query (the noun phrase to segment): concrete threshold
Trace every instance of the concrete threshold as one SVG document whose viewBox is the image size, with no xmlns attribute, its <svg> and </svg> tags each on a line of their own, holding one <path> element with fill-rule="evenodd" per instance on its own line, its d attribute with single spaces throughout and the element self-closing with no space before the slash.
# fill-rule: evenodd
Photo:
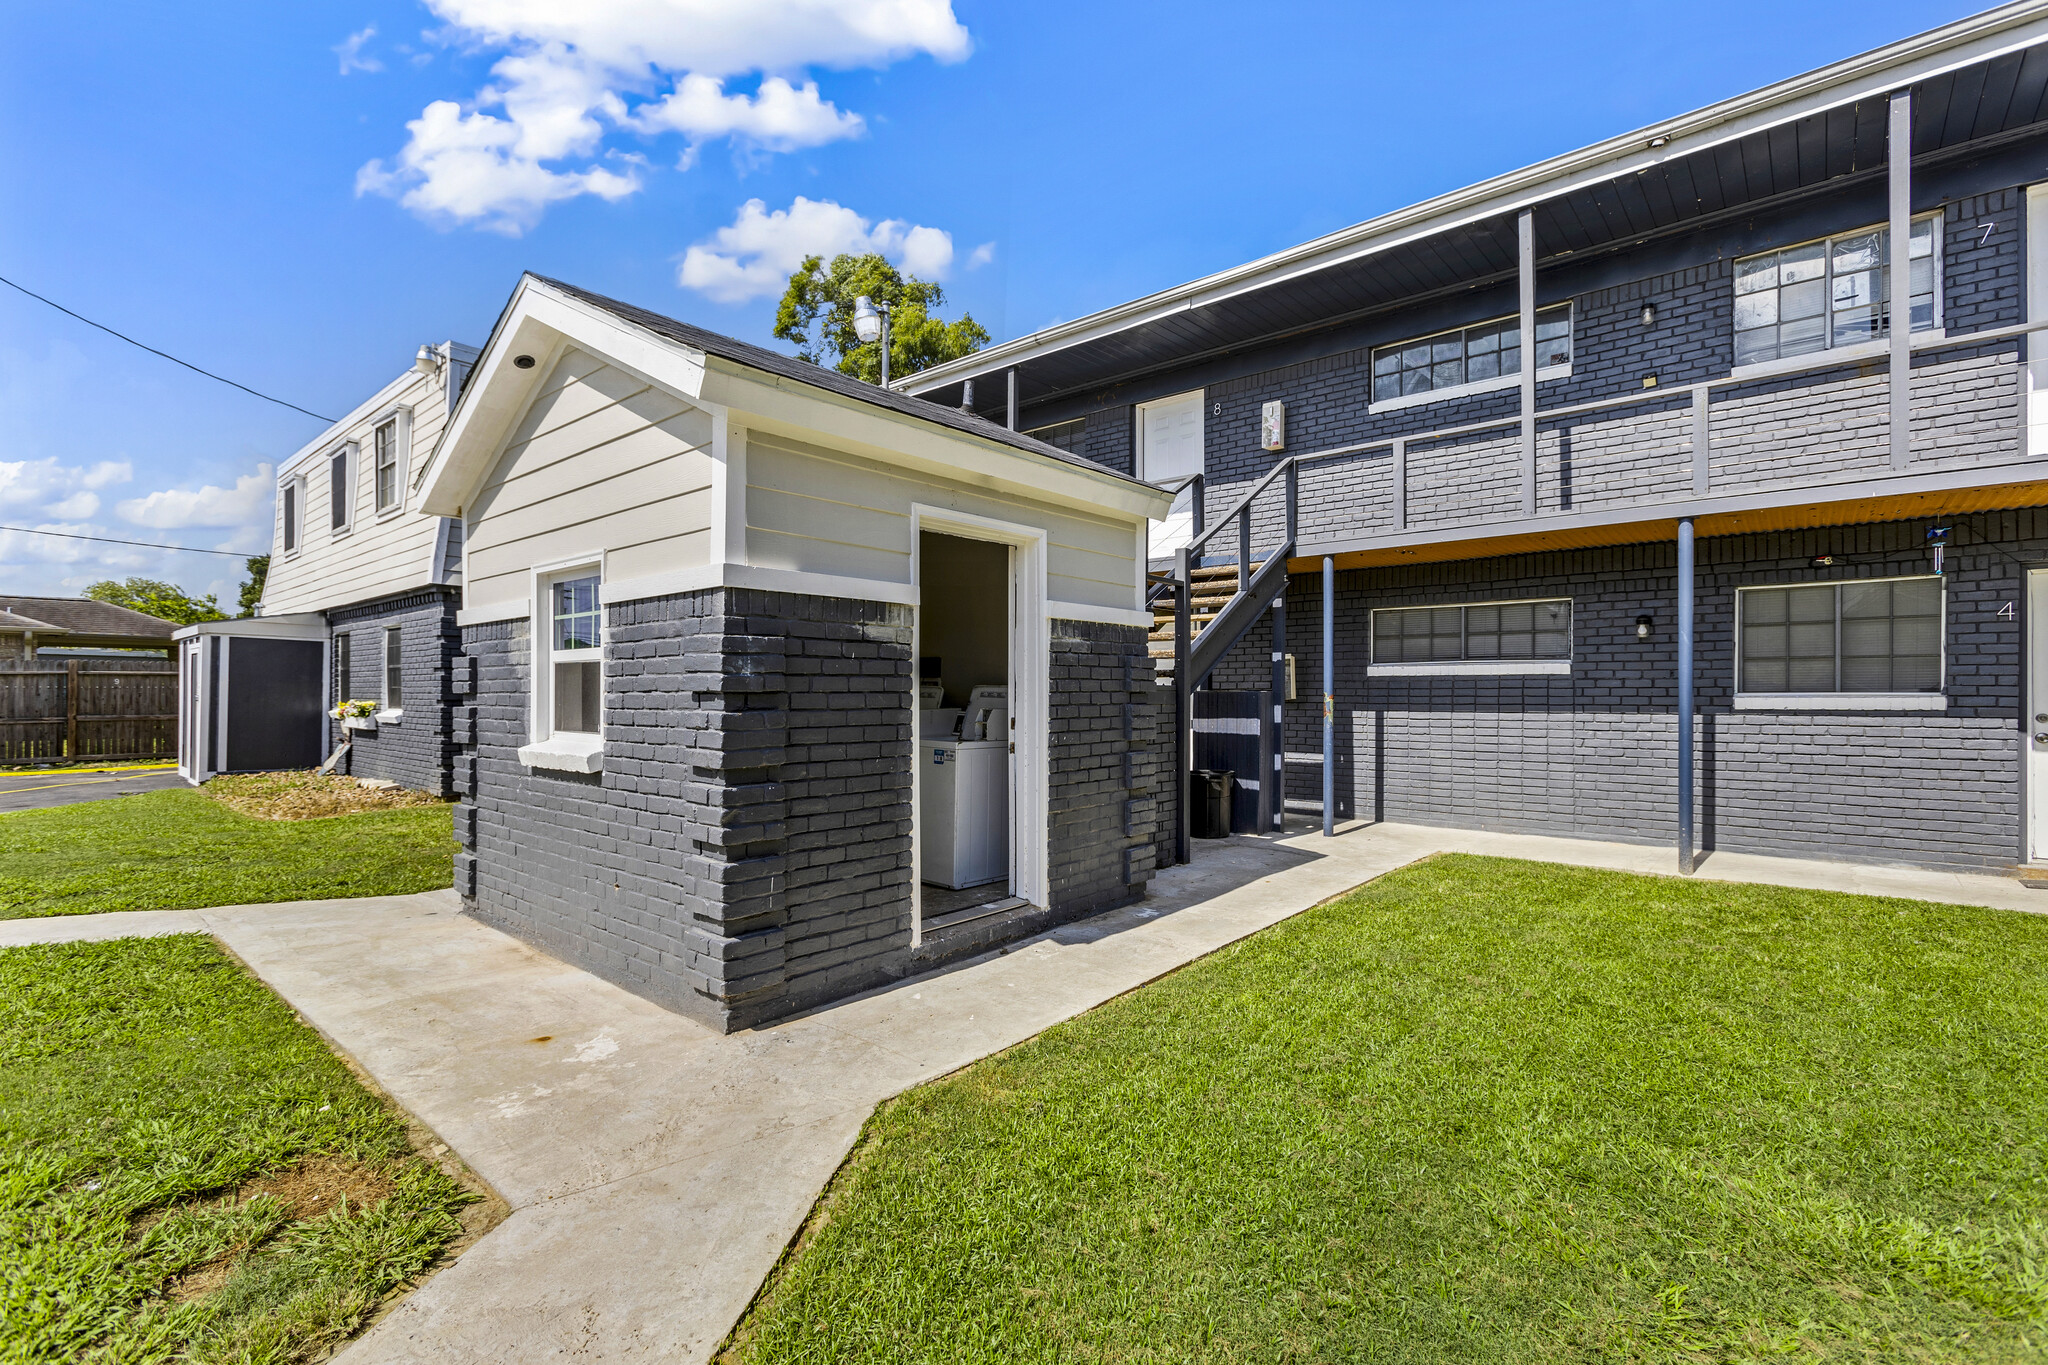
<svg viewBox="0 0 2048 1365">
<path fill-rule="evenodd" d="M 1096 916 L 771 1027 L 722 1037 L 461 915 L 453 893 L 0 922 L 0 945 L 198 931 L 215 934 L 507 1199 L 512 1214 L 341 1354 L 347 1365 L 405 1361 L 706 1361 L 738 1319 L 881 1100 L 997 1051 L 1370 879 L 1437 852 L 1459 851 L 1652 873 L 1675 871 L 1669 849 L 1395 825 L 1349 825 L 1329 839 L 1308 831 L 1197 844 L 1194 864 L 1162 871 L 1142 904 Z M 2007 878 L 1713 854 L 1699 876 L 2048 912 L 2048 895 Z"/>
</svg>

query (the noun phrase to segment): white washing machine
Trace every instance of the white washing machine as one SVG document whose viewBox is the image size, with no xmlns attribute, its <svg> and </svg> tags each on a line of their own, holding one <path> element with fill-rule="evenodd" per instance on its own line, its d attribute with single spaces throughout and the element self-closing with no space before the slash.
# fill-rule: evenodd
<svg viewBox="0 0 2048 1365">
<path fill-rule="evenodd" d="M 1008 821 L 1008 741 L 943 739 L 920 740 L 920 878 L 954 890 L 1006 879 L 1009 872 Z"/>
</svg>

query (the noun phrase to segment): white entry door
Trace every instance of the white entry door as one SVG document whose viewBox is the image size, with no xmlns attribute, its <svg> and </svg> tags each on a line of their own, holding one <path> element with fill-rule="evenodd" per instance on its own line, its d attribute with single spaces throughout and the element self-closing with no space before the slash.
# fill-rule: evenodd
<svg viewBox="0 0 2048 1365">
<path fill-rule="evenodd" d="M 1137 406 L 1137 477 L 1156 483 L 1172 482 L 1203 471 L 1204 443 L 1204 392 L 1197 390 Z M 1147 557 L 1157 559 L 1172 554 L 1194 537 L 1192 492 L 1183 492 L 1175 498 L 1166 520 L 1151 528 Z"/>
<path fill-rule="evenodd" d="M 2026 628 L 2027 636 L 2025 732 L 2027 813 L 2027 854 L 2029 862 L 2048 862 L 2048 569 L 2029 569 L 2027 573 Z"/>
</svg>

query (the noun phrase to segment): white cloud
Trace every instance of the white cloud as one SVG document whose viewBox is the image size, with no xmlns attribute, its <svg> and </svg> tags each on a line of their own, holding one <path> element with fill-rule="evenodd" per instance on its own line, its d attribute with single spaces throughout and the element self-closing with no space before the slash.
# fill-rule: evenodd
<svg viewBox="0 0 2048 1365">
<path fill-rule="evenodd" d="M 976 269 L 991 262 L 994 258 L 996 243 L 992 241 L 976 246 L 968 258 L 967 265 L 968 270 Z"/>
<path fill-rule="evenodd" d="M 53 456 L 38 460 L 0 461 L 0 511 L 12 516 L 77 517 L 90 516 L 99 503 L 95 491 L 132 479 L 132 468 L 128 461 L 101 461 L 89 466 L 65 465 Z M 63 509 L 84 506 L 83 499 L 92 499 L 91 510 L 69 511 Z"/>
<path fill-rule="evenodd" d="M 788 209 L 769 210 L 763 200 L 753 198 L 740 207 L 733 223 L 717 230 L 709 240 L 689 247 L 678 270 L 679 283 L 724 304 L 737 304 L 781 293 L 789 276 L 808 255 L 879 252 L 910 273 L 926 279 L 942 279 L 950 270 L 954 252 L 949 232 L 889 219 L 876 224 L 836 202 L 797 197 Z"/>
<path fill-rule="evenodd" d="M 97 493 L 87 490 L 81 490 L 51 505 L 48 510 L 50 515 L 68 520 L 90 518 L 100 509 L 101 501 Z"/>
<path fill-rule="evenodd" d="M 375 73 L 383 70 L 383 63 L 379 59 L 362 55 L 363 48 L 377 33 L 376 25 L 371 25 L 348 36 L 343 42 L 332 49 L 339 57 L 339 74 L 346 76 L 356 71 Z"/>
<path fill-rule="evenodd" d="M 263 463 L 251 474 L 239 477 L 231 489 L 209 484 L 195 490 L 158 490 L 142 497 L 124 500 L 116 505 L 117 515 L 138 526 L 162 530 L 199 527 L 216 528 L 243 528 L 270 524 L 274 484 L 271 464 Z"/>
<path fill-rule="evenodd" d="M 749 152 L 787 152 L 861 135 L 866 122 L 823 98 L 815 80 L 792 80 L 810 68 L 879 67 L 923 53 L 948 62 L 966 58 L 972 45 L 949 0 L 629 0 L 569 5 L 555 0 L 428 0 L 454 42 L 505 53 L 492 68 L 493 81 L 465 104 L 438 100 L 407 125 L 411 137 L 390 164 L 375 159 L 358 172 L 356 192 L 388 194 L 426 218 L 517 233 L 532 225 L 550 203 L 589 193 L 613 201 L 639 189 L 639 176 L 618 174 L 593 163 L 615 150 L 602 145 L 611 129 L 650 137 L 678 133 L 688 142 L 677 163 L 687 168 L 701 142 L 728 138 Z M 753 93 L 727 91 L 728 80 L 760 75 Z"/>
</svg>

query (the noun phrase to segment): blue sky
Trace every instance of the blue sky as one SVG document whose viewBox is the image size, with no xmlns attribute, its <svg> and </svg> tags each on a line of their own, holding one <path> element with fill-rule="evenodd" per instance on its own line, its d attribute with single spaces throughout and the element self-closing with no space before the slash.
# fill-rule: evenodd
<svg viewBox="0 0 2048 1365">
<path fill-rule="evenodd" d="M 0 275 L 201 366 L 329 416 L 347 412 L 438 339 L 481 342 L 523 268 L 536 270 L 758 342 L 769 342 L 777 281 L 794 253 L 869 243 L 946 284 L 951 309 L 970 311 L 1000 340 L 1182 282 L 1395 208 L 1780 79 L 1972 13 L 1979 5 L 1880 0 L 1814 7 L 1732 0 L 1683 19 L 1665 3 L 1525 5 L 981 3 L 977 0 L 483 0 L 283 6 L 10 5 L 0 24 Z M 0 287 L 0 524 L 257 552 L 268 548 L 272 467 L 318 433 L 321 423 L 192 375 Z M 17 593 L 74 593 L 96 578 L 146 573 L 233 601 L 237 561 L 0 532 L 0 586 Z"/>
</svg>

